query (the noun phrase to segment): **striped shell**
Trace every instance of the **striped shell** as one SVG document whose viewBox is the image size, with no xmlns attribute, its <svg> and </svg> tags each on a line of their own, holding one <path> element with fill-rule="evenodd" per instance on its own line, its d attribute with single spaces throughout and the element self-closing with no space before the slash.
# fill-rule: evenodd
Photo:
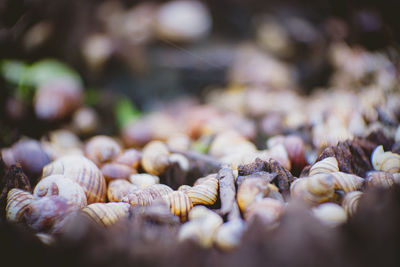
<svg viewBox="0 0 400 267">
<path fill-rule="evenodd" d="M 265 198 L 261 200 L 253 203 L 247 207 L 244 213 L 244 217 L 246 221 L 250 222 L 256 217 L 261 220 L 264 224 L 269 226 L 276 223 L 280 217 L 283 211 L 283 205 L 280 201 L 273 199 L 269 198 Z"/>
<path fill-rule="evenodd" d="M 181 185 L 178 189 L 178 191 L 183 191 L 181 192 L 187 193 L 192 187 L 188 185 Z"/>
<path fill-rule="evenodd" d="M 123 179 L 124 179 L 128 180 L 130 175 L 136 173 L 136 170 L 126 165 L 112 162 L 113 163 L 108 163 L 104 164 L 101 168 L 101 171 L 105 178 L 108 182 L 112 180 Z"/>
<path fill-rule="evenodd" d="M 206 205 L 213 205 L 216 201 L 218 197 L 218 181 L 215 177 L 209 177 L 204 180 L 190 188 L 187 192 L 187 194 L 189 197 L 193 205 L 201 204 Z"/>
<path fill-rule="evenodd" d="M 30 204 L 34 199 L 33 195 L 31 193 L 24 191 L 23 190 L 14 188 L 9 191 L 7 196 L 6 215 L 7 220 L 13 222 L 20 222 L 24 220 L 24 214 L 28 208 Z"/>
<path fill-rule="evenodd" d="M 384 152 L 382 144 L 381 146 L 376 147 L 371 156 L 371 158 L 372 164 L 375 170 L 386 171 L 384 172 L 395 173 L 400 172 L 400 155 L 389 151 L 388 152 Z"/>
<path fill-rule="evenodd" d="M 39 198 L 46 196 L 57 195 L 63 197 L 74 204 L 82 208 L 87 205 L 87 199 L 84 191 L 80 185 L 70 179 L 67 178 L 63 175 L 50 175 L 40 180 L 40 181 L 36 186 L 33 193 L 35 197 Z"/>
<path fill-rule="evenodd" d="M 236 220 L 229 221 L 220 226 L 214 236 L 214 241 L 217 246 L 221 249 L 225 251 L 229 251 L 236 248 L 239 244 L 242 236 L 245 229 L 245 224 L 243 220 L 239 219 L 234 219 Z"/>
<path fill-rule="evenodd" d="M 335 172 L 330 174 L 334 177 L 334 188 L 338 190 L 342 190 L 345 192 L 349 192 L 359 190 L 363 187 L 364 179 L 358 176 L 341 172 Z"/>
<path fill-rule="evenodd" d="M 175 191 L 161 197 L 163 198 L 163 199 L 167 204 L 170 208 L 172 213 L 176 215 L 180 218 L 182 222 L 186 221 L 188 217 L 188 215 L 193 205 L 188 195 L 180 191 Z"/>
<path fill-rule="evenodd" d="M 86 144 L 84 150 L 85 156 L 94 162 L 97 166 L 101 166 L 103 163 L 112 161 L 115 158 L 120 154 L 122 150 L 120 146 L 113 138 L 104 135 L 100 135 L 91 138 Z"/>
<path fill-rule="evenodd" d="M 141 165 L 146 172 L 157 176 L 163 173 L 170 163 L 169 160 L 169 152 L 167 146 L 163 143 L 159 141 L 152 141 L 146 145 L 143 150 L 142 153 Z"/>
<path fill-rule="evenodd" d="M 76 155 L 71 155 L 62 157 L 47 165 L 43 168 L 43 172 L 42 177 L 45 177 L 56 174 L 60 174 L 65 176 L 79 184 L 84 189 L 87 199 L 88 204 L 96 202 L 105 202 L 106 198 L 106 182 L 101 172 L 93 162 L 86 158 L 82 156 Z"/>
<path fill-rule="evenodd" d="M 105 226 L 109 226 L 113 224 L 119 220 L 128 216 L 130 205 L 126 203 L 95 203 L 89 205 L 82 210 L 83 213 L 88 216 L 95 221 L 98 225 Z"/>
<path fill-rule="evenodd" d="M 387 172 L 379 171 L 371 171 L 367 173 L 366 181 L 368 187 L 378 187 L 389 188 L 394 185 L 394 182 L 393 175 Z"/>
<path fill-rule="evenodd" d="M 113 202 L 122 202 L 122 200 L 125 196 L 138 190 L 140 189 L 136 186 L 125 180 L 115 180 L 110 182 L 107 189 L 107 193 L 108 201 Z"/>
<path fill-rule="evenodd" d="M 158 184 L 160 179 L 159 178 L 158 176 L 153 175 L 145 173 L 141 173 L 143 174 L 134 174 L 130 175 L 129 179 L 131 183 L 137 186 L 142 189 L 152 185 Z"/>
<path fill-rule="evenodd" d="M 354 192 L 347 193 L 344 198 L 342 204 L 342 206 L 345 210 L 348 216 L 352 216 L 356 213 L 359 203 L 360 200 L 363 195 L 363 192 L 357 191 L 352 191 Z"/>
<path fill-rule="evenodd" d="M 136 170 L 138 169 L 139 165 L 141 160 L 142 154 L 141 152 L 135 149 L 127 149 L 121 154 L 115 158 L 113 162 L 121 164 L 126 165 Z"/>
<path fill-rule="evenodd" d="M 345 222 L 346 222 L 347 218 L 345 210 L 340 206 L 336 204 L 332 203 L 323 203 L 317 207 L 312 210 L 314 216 L 318 219 L 324 224 L 333 227 L 337 226 Z"/>
<path fill-rule="evenodd" d="M 133 206 L 137 205 L 146 206 L 150 205 L 153 201 L 154 200 L 158 198 L 173 192 L 171 188 L 166 185 L 162 184 L 155 184 L 129 194 L 122 199 L 122 201 L 128 203 Z"/>
<path fill-rule="evenodd" d="M 339 170 L 338 163 L 335 157 L 329 157 L 315 163 L 310 169 L 309 172 L 309 176 L 310 176 L 321 173 L 325 173 L 338 172 Z"/>
<path fill-rule="evenodd" d="M 301 200 L 308 204 L 313 206 L 331 200 L 334 196 L 334 177 L 330 174 L 319 174 L 305 178 L 300 178 L 294 181 L 291 185 L 290 189 L 292 198 L 295 199 Z"/>
</svg>

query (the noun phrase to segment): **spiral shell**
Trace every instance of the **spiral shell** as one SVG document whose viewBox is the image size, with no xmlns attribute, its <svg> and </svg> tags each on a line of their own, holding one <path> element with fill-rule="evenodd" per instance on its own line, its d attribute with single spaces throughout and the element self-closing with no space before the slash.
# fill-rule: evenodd
<svg viewBox="0 0 400 267">
<path fill-rule="evenodd" d="M 70 202 L 63 197 L 55 195 L 50 196 L 46 196 L 35 200 L 30 203 L 29 207 L 25 213 L 26 223 L 33 229 L 40 232 L 48 232 L 55 233 L 60 231 L 68 220 L 70 215 L 75 211 L 77 211 L 79 207 Z"/>
<path fill-rule="evenodd" d="M 384 152 L 382 144 L 381 146 L 376 147 L 371 156 L 371 158 L 372 164 L 375 170 L 383 171 L 391 173 L 395 173 L 400 172 L 400 155 L 389 151 L 388 152 Z"/>
<path fill-rule="evenodd" d="M 345 210 L 348 216 L 352 216 L 356 213 L 359 203 L 360 200 L 364 193 L 359 191 L 354 191 L 346 194 L 343 200 L 342 205 L 342 206 Z"/>
<path fill-rule="evenodd" d="M 91 138 L 86 144 L 84 150 L 85 156 L 94 162 L 97 166 L 101 166 L 103 163 L 111 161 L 115 158 L 120 154 L 122 149 L 118 143 L 112 138 L 107 136 L 100 135 Z"/>
<path fill-rule="evenodd" d="M 181 185 L 178 189 L 178 191 L 183 191 L 181 192 L 187 193 L 192 187 L 188 185 Z"/>
<path fill-rule="evenodd" d="M 172 163 L 177 163 L 181 170 L 185 171 L 189 171 L 190 167 L 190 165 L 189 161 L 184 155 L 177 153 L 172 153 L 169 157 L 169 161 L 172 165 Z"/>
<path fill-rule="evenodd" d="M 81 186 L 72 180 L 67 178 L 63 175 L 51 175 L 42 179 L 36 186 L 33 193 L 35 197 L 39 198 L 46 196 L 57 195 L 63 197 L 74 204 L 80 207 L 84 207 L 87 205 L 87 201 L 85 193 Z"/>
<path fill-rule="evenodd" d="M 169 160 L 169 152 L 167 146 L 163 143 L 159 141 L 152 141 L 145 146 L 142 152 L 141 164 L 143 168 L 146 172 L 157 176 L 163 173 L 170 163 Z"/>
<path fill-rule="evenodd" d="M 138 169 L 142 156 L 142 153 L 139 151 L 135 149 L 128 149 L 114 159 L 115 164 L 116 163 L 123 164 L 132 168 L 136 170 Z"/>
<path fill-rule="evenodd" d="M 163 199 L 167 204 L 170 208 L 172 213 L 176 215 L 180 218 L 182 222 L 186 221 L 188 217 L 188 215 L 193 205 L 188 195 L 180 191 L 175 191 L 161 197 L 163 198 Z"/>
<path fill-rule="evenodd" d="M 196 206 L 190 211 L 189 215 L 190 221 L 183 224 L 179 231 L 178 238 L 181 241 L 190 239 L 196 242 L 201 246 L 205 248 L 211 247 L 213 240 L 214 235 L 217 229 L 223 224 L 223 220 L 219 215 L 203 206 Z"/>
<path fill-rule="evenodd" d="M 154 185 L 159 183 L 159 177 L 157 177 L 157 176 L 144 173 L 145 174 L 134 174 L 129 177 L 130 182 L 135 185 L 142 189 L 143 189 L 149 186 Z"/>
<path fill-rule="evenodd" d="M 253 220 L 256 217 L 261 220 L 262 223 L 268 226 L 273 226 L 277 222 L 281 215 L 283 211 L 283 204 L 279 201 L 274 199 L 268 198 L 264 198 L 264 199 L 254 202 L 245 209 L 244 216 L 245 220 L 249 222 Z"/>
<path fill-rule="evenodd" d="M 158 198 L 173 192 L 171 188 L 166 185 L 162 184 L 155 184 L 129 194 L 122 199 L 122 201 L 128 203 L 133 206 L 139 205 L 143 206 L 147 206 L 151 204 L 154 200 Z"/>
<path fill-rule="evenodd" d="M 291 185 L 290 189 L 292 198 L 295 199 L 301 200 L 308 204 L 313 206 L 331 200 L 334 196 L 334 177 L 330 174 L 319 174 L 305 178 L 300 178 L 294 181 Z"/>
<path fill-rule="evenodd" d="M 91 204 L 84 208 L 82 212 L 87 215 L 96 222 L 99 226 L 109 226 L 113 224 L 119 220 L 128 216 L 130 205 L 126 203 L 117 203 L 113 202 L 111 203 L 97 203 Z"/>
<path fill-rule="evenodd" d="M 209 177 L 207 178 L 201 182 L 195 185 L 187 191 L 187 194 L 191 200 L 192 204 L 195 205 L 199 204 L 208 205 L 213 205 L 216 201 L 218 197 L 218 180 L 213 177 Z"/>
<path fill-rule="evenodd" d="M 127 180 L 131 174 L 137 173 L 136 172 L 136 170 L 126 165 L 112 162 L 113 163 L 108 163 L 104 164 L 101 168 L 101 171 L 105 178 L 107 182 L 111 181 L 112 180 L 123 179 Z"/>
<path fill-rule="evenodd" d="M 368 187 L 378 187 L 389 188 L 394 185 L 394 182 L 393 175 L 389 173 L 381 171 L 371 171 L 367 173 L 366 181 Z"/>
<path fill-rule="evenodd" d="M 34 199 L 33 195 L 31 193 L 24 191 L 23 190 L 14 188 L 9 191 L 7 196 L 6 217 L 8 221 L 13 222 L 20 222 L 24 220 L 24 214 L 28 208 L 30 204 Z"/>
<path fill-rule="evenodd" d="M 317 207 L 312 210 L 313 211 L 313 215 L 318 219 L 324 224 L 333 227 L 337 226 L 344 223 L 347 219 L 346 213 L 344 209 L 340 206 L 336 204 L 332 203 L 323 203 Z"/>
<path fill-rule="evenodd" d="M 122 199 L 129 194 L 139 190 L 140 189 L 136 186 L 125 180 L 114 180 L 109 183 L 107 190 L 107 196 L 109 201 L 112 202 L 122 202 Z"/>
<path fill-rule="evenodd" d="M 310 169 L 309 172 L 309 176 L 310 176 L 321 173 L 325 173 L 338 172 L 339 170 L 338 163 L 335 157 L 329 157 L 315 163 Z"/>
<path fill-rule="evenodd" d="M 84 189 L 87 199 L 88 204 L 96 202 L 105 202 L 106 196 L 106 182 L 101 172 L 93 162 L 82 156 L 76 155 L 69 155 L 60 158 L 44 167 L 42 176 L 43 178 L 52 175 L 56 174 L 60 174 L 74 181 L 80 185 Z"/>
<path fill-rule="evenodd" d="M 242 236 L 245 229 L 245 224 L 243 220 L 239 219 L 234 219 L 236 220 L 229 221 L 220 226 L 214 236 L 214 241 L 217 246 L 221 249 L 225 251 L 230 251 L 236 248 L 239 244 Z"/>
<path fill-rule="evenodd" d="M 359 190 L 363 187 L 364 179 L 358 176 L 341 172 L 335 172 L 330 174 L 334 177 L 334 188 L 338 190 L 342 190 L 345 192 L 349 192 Z"/>
</svg>

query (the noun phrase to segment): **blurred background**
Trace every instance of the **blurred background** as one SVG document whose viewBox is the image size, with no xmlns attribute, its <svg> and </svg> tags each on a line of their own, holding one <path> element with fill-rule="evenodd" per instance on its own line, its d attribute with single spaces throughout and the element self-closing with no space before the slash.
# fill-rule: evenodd
<svg viewBox="0 0 400 267">
<path fill-rule="evenodd" d="M 74 78 L 83 90 L 85 105 L 94 108 L 101 119 L 101 133 L 116 134 L 127 119 L 158 108 L 179 98 L 184 97 L 202 103 L 214 89 L 247 86 L 260 86 L 269 90 L 289 89 L 305 96 L 320 88 L 336 87 L 356 89 L 371 79 L 371 72 L 385 67 L 384 81 L 397 79 L 399 66 L 398 53 L 400 35 L 399 2 L 395 0 L 367 1 L 324 0 L 306 1 L 247 1 L 231 0 L 209 1 L 145 1 L 13 0 L 1 0 L 0 5 L 0 56 L 1 60 L 0 103 L 1 108 L 0 135 L 0 146 L 9 145 L 23 135 L 39 138 L 44 132 L 65 123 L 66 118 L 47 120 L 40 119 L 40 114 L 32 104 L 36 91 L 47 77 L 61 73 Z M 375 58 L 369 63 L 372 54 Z"/>
</svg>

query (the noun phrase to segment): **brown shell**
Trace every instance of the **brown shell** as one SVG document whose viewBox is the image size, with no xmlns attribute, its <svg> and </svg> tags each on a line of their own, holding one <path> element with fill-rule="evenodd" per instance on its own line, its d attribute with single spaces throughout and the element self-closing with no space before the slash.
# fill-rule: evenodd
<svg viewBox="0 0 400 267">
<path fill-rule="evenodd" d="M 14 188 L 9 191 L 7 196 L 6 215 L 7 220 L 13 222 L 20 222 L 24 220 L 24 214 L 28 208 L 30 204 L 34 199 L 33 195 L 31 193 L 24 191 L 23 190 Z"/>
<path fill-rule="evenodd" d="M 359 203 L 360 200 L 364 193 L 359 191 L 352 191 L 354 192 L 347 193 L 344 198 L 342 204 L 342 206 L 345 210 L 348 216 L 352 216 L 356 213 Z"/>
<path fill-rule="evenodd" d="M 70 155 L 62 157 L 47 165 L 43 168 L 43 172 L 42 177 L 45 177 L 56 174 L 61 174 L 78 183 L 84 189 L 87 199 L 88 204 L 99 202 L 105 202 L 106 198 L 106 182 L 101 172 L 93 162 L 86 158 L 82 156 L 76 155 Z"/>
<path fill-rule="evenodd" d="M 291 135 L 284 138 L 283 144 L 288 154 L 290 162 L 291 162 L 292 169 L 298 172 L 300 172 L 303 168 L 303 167 L 307 165 L 307 162 L 305 158 L 305 151 L 304 142 L 300 137 L 293 135 Z"/>
<path fill-rule="evenodd" d="M 69 179 L 63 175 L 51 175 L 42 179 L 36 186 L 33 193 L 35 197 L 39 198 L 46 196 L 57 195 L 66 198 L 67 200 L 80 207 L 85 207 L 87 204 L 87 199 L 84 191 L 82 187 L 71 179 Z"/>
<path fill-rule="evenodd" d="M 266 225 L 272 225 L 277 222 L 281 215 L 284 207 L 281 202 L 274 199 L 269 198 L 265 198 L 259 201 L 255 202 L 249 205 L 244 213 L 244 217 L 246 221 L 252 221 L 256 216 Z"/>
<path fill-rule="evenodd" d="M 91 138 L 86 144 L 84 150 L 85 156 L 94 162 L 97 166 L 101 166 L 103 163 L 112 161 L 115 158 L 120 154 L 122 150 L 120 146 L 113 138 L 104 135 L 100 135 Z"/>
<path fill-rule="evenodd" d="M 209 205 L 213 205 L 216 201 L 218 197 L 218 184 L 219 184 L 217 179 L 213 177 L 209 177 L 197 184 L 188 190 L 187 193 L 193 205 L 200 204 Z"/>
<path fill-rule="evenodd" d="M 171 188 L 166 185 L 162 184 L 155 184 L 129 194 L 122 199 L 122 201 L 128 203 L 133 206 L 137 205 L 146 206 L 150 205 L 153 201 L 154 200 L 158 198 L 173 192 Z"/>
<path fill-rule="evenodd" d="M 142 153 L 139 151 L 135 149 L 128 149 L 114 159 L 114 162 L 117 163 L 126 165 L 136 170 L 138 169 L 142 157 Z"/>
<path fill-rule="evenodd" d="M 386 171 L 384 172 L 395 173 L 400 172 L 400 155 L 389 151 L 388 152 L 384 152 L 382 144 L 381 146 L 376 147 L 371 156 L 371 158 L 372 164 L 375 170 Z"/>
<path fill-rule="evenodd" d="M 309 176 L 310 176 L 321 173 L 325 173 L 338 172 L 339 170 L 338 163 L 335 157 L 329 157 L 317 162 L 310 168 L 309 172 Z"/>
<path fill-rule="evenodd" d="M 335 189 L 339 190 L 343 190 L 345 192 L 349 192 L 359 190 L 361 189 L 364 183 L 364 179 L 358 176 L 341 172 L 333 172 L 335 173 L 331 173 L 331 174 L 334 178 Z"/>
<path fill-rule="evenodd" d="M 163 142 L 159 141 L 152 141 L 146 145 L 143 150 L 142 153 L 141 165 L 146 172 L 157 176 L 163 173 L 170 163 L 169 160 L 169 152 L 167 146 Z"/>
<path fill-rule="evenodd" d="M 367 186 L 370 187 L 378 187 L 389 188 L 394 185 L 394 180 L 393 175 L 387 172 L 379 171 L 370 171 L 369 173 L 368 171 L 366 178 Z"/>
<path fill-rule="evenodd" d="M 163 198 L 163 199 L 167 204 L 170 208 L 172 213 L 180 217 L 181 221 L 183 222 L 187 220 L 189 213 L 193 205 L 188 195 L 180 191 L 175 191 L 161 197 Z"/>
<path fill-rule="evenodd" d="M 86 207 L 81 211 L 95 221 L 98 225 L 103 226 L 109 226 L 113 224 L 119 220 L 128 216 L 130 205 L 126 203 L 120 203 L 122 202 L 117 203 L 113 202 L 114 203 L 97 203 L 91 204 Z"/>
<path fill-rule="evenodd" d="M 330 174 L 318 174 L 305 178 L 300 178 L 294 181 L 291 185 L 290 190 L 292 198 L 295 199 L 301 200 L 308 204 L 312 206 L 317 205 L 320 203 L 326 202 L 330 200 L 334 197 L 335 190 L 334 189 L 334 177 Z"/>
<path fill-rule="evenodd" d="M 122 179 L 126 179 L 124 180 L 128 180 L 130 175 L 136 173 L 136 170 L 126 165 L 112 162 L 113 163 L 108 163 L 104 164 L 101 168 L 101 171 L 105 178 L 107 182 L 109 182 L 113 180 Z"/>
<path fill-rule="evenodd" d="M 129 194 L 138 190 L 140 189 L 136 186 L 125 180 L 115 180 L 110 182 L 107 189 L 107 193 L 108 201 L 113 202 L 122 202 L 122 199 Z"/>
</svg>

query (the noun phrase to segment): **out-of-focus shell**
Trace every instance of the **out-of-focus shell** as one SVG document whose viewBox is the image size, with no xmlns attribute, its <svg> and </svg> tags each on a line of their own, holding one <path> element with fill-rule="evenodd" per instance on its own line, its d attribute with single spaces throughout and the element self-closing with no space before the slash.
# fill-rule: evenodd
<svg viewBox="0 0 400 267">
<path fill-rule="evenodd" d="M 188 195 L 180 191 L 175 191 L 161 197 L 163 198 L 163 199 L 167 204 L 170 208 L 172 213 L 176 215 L 180 218 L 182 222 L 186 221 L 188 217 L 188 215 L 193 205 Z"/>
<path fill-rule="evenodd" d="M 163 173 L 170 163 L 169 160 L 169 152 L 167 146 L 163 143 L 159 141 L 152 141 L 145 146 L 143 150 L 142 155 L 141 164 L 146 172 L 157 176 Z"/>
<path fill-rule="evenodd" d="M 213 177 L 209 177 L 207 178 L 201 182 L 195 185 L 187 191 L 187 194 L 191 200 L 192 204 L 195 205 L 199 204 L 208 205 L 213 205 L 216 201 L 218 197 L 218 180 Z"/>
<path fill-rule="evenodd" d="M 97 166 L 101 166 L 103 163 L 111 161 L 119 155 L 120 155 L 122 149 L 118 143 L 112 138 L 107 136 L 100 135 L 91 138 L 86 144 L 84 150 L 85 156 L 94 162 Z"/>
<path fill-rule="evenodd" d="M 188 159 L 183 155 L 178 153 L 172 153 L 169 157 L 169 161 L 171 164 L 176 163 L 179 165 L 180 169 L 184 170 L 185 171 L 189 171 L 190 167 L 190 163 Z"/>
<path fill-rule="evenodd" d="M 371 156 L 371 158 L 372 164 L 375 170 L 383 171 L 391 173 L 395 173 L 400 172 L 400 155 L 389 151 L 388 152 L 384 152 L 382 144 L 381 146 L 376 147 Z"/>
<path fill-rule="evenodd" d="M 245 220 L 249 222 L 256 217 L 262 221 L 264 225 L 273 226 L 277 222 L 281 215 L 283 210 L 283 205 L 280 201 L 273 199 L 269 198 L 265 198 L 261 200 L 254 202 L 245 209 L 244 216 Z"/>
<path fill-rule="evenodd" d="M 256 146 L 251 142 L 238 133 L 234 131 L 227 131 L 217 135 L 217 136 L 212 142 L 209 150 L 211 155 L 218 158 L 228 155 L 232 155 L 238 153 L 242 154 L 253 153 L 257 151 Z"/>
<path fill-rule="evenodd" d="M 400 173 L 394 173 L 392 174 L 394 183 L 399 184 L 400 184 Z"/>
<path fill-rule="evenodd" d="M 334 177 L 334 179 L 335 189 L 339 190 L 343 190 L 345 192 L 349 192 L 359 190 L 363 187 L 364 179 L 358 176 L 341 172 L 334 172 L 330 174 Z"/>
<path fill-rule="evenodd" d="M 142 174 L 134 174 L 129 177 L 130 182 L 135 185 L 142 189 L 143 189 L 149 186 L 154 185 L 159 183 L 159 177 L 158 177 L 154 175 L 144 173 Z"/>
<path fill-rule="evenodd" d="M 290 160 L 292 169 L 298 172 L 299 172 L 306 166 L 307 162 L 305 156 L 305 152 L 304 141 L 299 137 L 294 135 L 290 135 L 284 138 L 283 144 L 287 152 L 289 159 Z"/>
<path fill-rule="evenodd" d="M 101 171 L 105 178 L 108 182 L 112 180 L 123 179 L 124 179 L 128 180 L 130 175 L 136 173 L 136 170 L 126 165 L 112 162 L 113 163 L 108 163 L 104 164 L 101 168 Z"/>
<path fill-rule="evenodd" d="M 178 189 L 178 191 L 183 191 L 181 192 L 187 193 L 192 187 L 188 185 L 181 185 Z"/>
<path fill-rule="evenodd" d="M 51 245 L 55 243 L 55 240 L 53 236 L 49 234 L 43 233 L 37 233 L 36 236 L 43 244 L 47 245 Z"/>
<path fill-rule="evenodd" d="M 334 177 L 330 174 L 319 174 L 305 178 L 300 178 L 294 181 L 291 185 L 290 189 L 292 198 L 295 199 L 301 200 L 308 204 L 313 206 L 331 200 L 334 196 Z"/>
<path fill-rule="evenodd" d="M 217 246 L 221 249 L 225 251 L 229 251 L 235 249 L 239 244 L 243 233 L 245 229 L 245 224 L 243 220 L 239 219 L 235 219 L 227 222 L 220 226 L 214 236 L 214 241 Z"/>
<path fill-rule="evenodd" d="M 122 202 L 122 199 L 129 194 L 138 190 L 140 189 L 136 186 L 125 180 L 113 180 L 115 181 L 111 181 L 108 185 L 107 192 L 108 201 L 113 202 Z"/>
<path fill-rule="evenodd" d="M 33 229 L 40 232 L 47 232 L 56 233 L 60 231 L 68 220 L 70 214 L 79 209 L 79 207 L 70 202 L 62 196 L 46 196 L 35 200 L 30 203 L 29 207 L 25 213 L 25 218 L 28 225 Z"/>
<path fill-rule="evenodd" d="M 46 152 L 50 157 L 52 161 L 63 156 L 72 154 L 76 154 L 83 155 L 82 144 L 78 136 L 74 133 L 68 130 L 64 129 L 57 129 L 59 130 L 51 131 L 48 135 L 48 139 L 42 138 L 41 142 L 42 146 Z"/>
<path fill-rule="evenodd" d="M 333 227 L 337 226 L 343 223 L 347 220 L 347 218 L 345 210 L 340 206 L 336 204 L 332 203 L 323 203 L 317 207 L 312 210 L 315 217 L 319 219 L 322 223 L 327 225 Z"/>
<path fill-rule="evenodd" d="M 116 203 L 114 202 L 110 203 L 98 203 L 90 204 L 81 211 L 92 219 L 98 224 L 102 226 L 109 226 L 121 219 L 127 217 L 129 210 L 130 205 L 126 203 Z"/>
<path fill-rule="evenodd" d="M 57 195 L 63 197 L 74 204 L 82 208 L 87 205 L 87 199 L 84 191 L 82 187 L 78 184 L 72 180 L 67 178 L 63 175 L 51 175 L 42 179 L 36 186 L 34 190 L 33 194 L 38 198 L 46 196 Z"/>
<path fill-rule="evenodd" d="M 370 171 L 369 173 L 368 171 L 366 178 L 367 186 L 370 187 L 377 187 L 390 188 L 394 183 L 393 175 L 387 172 L 379 171 Z"/>
<path fill-rule="evenodd" d="M 342 204 L 342 206 L 345 210 L 348 216 L 352 216 L 356 213 L 359 203 L 360 200 L 363 195 L 363 192 L 357 191 L 352 191 L 354 192 L 347 193 L 344 198 Z"/>
<path fill-rule="evenodd" d="M 135 149 L 128 149 L 114 159 L 114 162 L 117 163 L 126 165 L 136 170 L 138 169 L 142 157 L 142 153 L 139 151 Z"/>
<path fill-rule="evenodd" d="M 74 181 L 80 185 L 84 189 L 87 199 L 88 204 L 96 202 L 105 202 L 106 198 L 106 182 L 101 172 L 93 162 L 86 158 L 82 156 L 74 155 L 69 155 L 60 158 L 44 167 L 42 176 L 43 178 L 52 175 L 56 174 L 60 174 Z"/>
<path fill-rule="evenodd" d="M 189 214 L 190 221 L 183 224 L 179 231 L 178 238 L 180 241 L 187 240 L 193 240 L 201 246 L 205 248 L 211 247 L 213 240 L 214 235 L 217 229 L 223 224 L 223 220 L 219 215 L 203 206 L 195 206 Z"/>
<path fill-rule="evenodd" d="M 338 172 L 339 170 L 338 163 L 335 157 L 329 157 L 315 163 L 310 169 L 309 172 L 309 176 L 310 176 L 321 173 L 325 173 Z"/>
<path fill-rule="evenodd" d="M 9 191 L 7 196 L 6 215 L 8 221 L 15 222 L 20 222 L 24 220 L 24 214 L 29 207 L 30 203 L 34 200 L 34 198 L 32 194 L 23 190 L 14 188 Z"/>
<path fill-rule="evenodd" d="M 166 185 L 162 184 L 155 184 L 129 194 L 122 199 L 123 202 L 126 202 L 133 206 L 138 205 L 146 206 L 150 205 L 153 201 L 154 200 L 158 198 L 173 192 L 171 188 Z"/>
</svg>

